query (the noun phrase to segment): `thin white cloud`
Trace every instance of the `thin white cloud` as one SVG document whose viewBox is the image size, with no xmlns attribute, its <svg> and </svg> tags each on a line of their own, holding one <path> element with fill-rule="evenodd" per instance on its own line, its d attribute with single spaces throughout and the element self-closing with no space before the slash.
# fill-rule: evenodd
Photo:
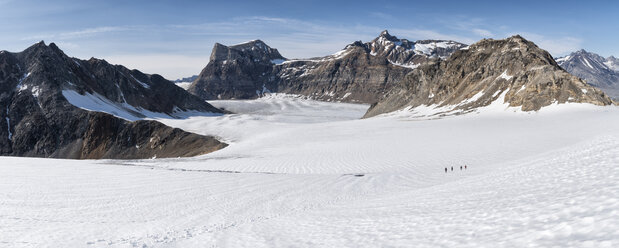
<svg viewBox="0 0 619 248">
<path fill-rule="evenodd" d="M 381 28 L 356 25 L 340 25 L 329 23 L 317 23 L 294 19 L 255 16 L 251 17 L 240 17 L 224 22 L 199 24 L 195 25 L 168 25 L 180 32 L 186 32 L 195 35 L 201 35 L 219 38 L 217 42 L 225 44 L 234 44 L 255 39 L 261 39 L 271 46 L 279 49 L 283 56 L 294 58 L 300 58 L 322 56 L 340 50 L 346 45 L 360 39 L 368 40 L 377 36 L 381 30 Z"/>
<path fill-rule="evenodd" d="M 395 18 L 391 15 L 383 12 L 371 12 L 368 14 L 372 17 L 388 20 L 392 20 Z"/>
<path fill-rule="evenodd" d="M 74 31 L 56 33 L 54 34 L 46 33 L 48 34 L 39 34 L 26 37 L 22 38 L 22 40 L 35 40 L 54 39 L 63 40 L 80 38 L 92 36 L 111 32 L 115 32 L 131 30 L 131 27 L 119 26 L 105 26 L 101 27 L 88 28 Z"/>
<path fill-rule="evenodd" d="M 56 42 L 70 55 L 87 57 L 99 55 L 116 63 L 139 69 L 149 73 L 159 73 L 171 79 L 197 74 L 206 65 L 212 45 L 217 42 L 227 45 L 236 44 L 255 39 L 261 39 L 271 46 L 278 49 L 283 56 L 290 58 L 305 58 L 323 56 L 339 51 L 347 45 L 358 40 L 366 42 L 378 36 L 384 27 L 358 25 L 347 23 L 328 23 L 304 21 L 296 19 L 260 16 L 234 18 L 226 21 L 186 25 L 113 26 L 103 26 L 28 37 L 24 40 L 46 40 Z M 434 28 L 430 29 L 418 27 L 406 28 L 389 28 L 390 33 L 398 37 L 413 40 L 431 39 L 450 40 L 471 44 L 482 38 L 492 38 L 496 32 L 507 34 L 506 30 L 495 30 L 484 28 L 483 21 L 474 19 L 453 23 L 448 23 L 449 27 Z M 575 50 L 580 46 L 582 40 L 571 37 L 550 38 L 540 35 L 522 32 L 522 35 L 535 42 L 541 47 L 548 50 L 555 56 Z M 172 39 L 161 39 L 161 37 L 175 37 Z"/>
<path fill-rule="evenodd" d="M 477 28 L 473 28 L 471 31 L 476 34 L 483 37 L 490 37 L 494 36 L 494 35 L 491 31 L 483 29 Z"/>
<path fill-rule="evenodd" d="M 137 69 L 145 73 L 154 74 L 160 74 L 166 78 L 172 80 L 197 74 L 201 71 L 208 62 L 208 57 L 196 56 L 190 56 L 166 54 L 127 54 L 125 55 L 120 55 L 106 56 L 100 57 L 110 63 L 115 64 L 119 64 L 131 69 Z"/>
<path fill-rule="evenodd" d="M 583 40 L 579 38 L 567 36 L 559 37 L 549 37 L 547 36 L 529 32 L 513 32 L 506 36 L 511 36 L 516 34 L 520 34 L 524 38 L 529 40 L 533 42 L 541 48 L 546 50 L 554 56 L 557 57 L 565 55 L 575 51 L 582 47 Z"/>
</svg>

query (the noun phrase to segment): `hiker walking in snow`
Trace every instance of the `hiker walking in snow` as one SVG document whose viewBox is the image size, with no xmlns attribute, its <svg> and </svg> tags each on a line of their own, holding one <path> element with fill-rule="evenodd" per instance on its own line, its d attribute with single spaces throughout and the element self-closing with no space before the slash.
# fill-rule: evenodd
<svg viewBox="0 0 619 248">
<path fill-rule="evenodd" d="M 460 168 L 461 171 L 463 169 L 461 165 Z"/>
<path fill-rule="evenodd" d="M 445 173 L 449 172 L 448 171 L 447 167 L 445 167 Z"/>
<path fill-rule="evenodd" d="M 453 166 L 451 166 L 451 171 L 453 171 Z"/>
<path fill-rule="evenodd" d="M 467 169 L 467 165 L 465 165 L 464 167 L 465 171 Z"/>
</svg>

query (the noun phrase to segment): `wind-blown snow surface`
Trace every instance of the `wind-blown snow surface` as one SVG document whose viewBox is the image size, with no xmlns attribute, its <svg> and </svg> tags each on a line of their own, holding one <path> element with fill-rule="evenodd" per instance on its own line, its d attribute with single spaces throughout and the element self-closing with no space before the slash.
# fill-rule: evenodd
<svg viewBox="0 0 619 248">
<path fill-rule="evenodd" d="M 167 124 L 198 133 L 217 135 L 232 143 L 229 147 L 211 154 L 193 158 L 126 161 L 116 160 L 82 161 L 0 157 L 0 246 L 55 247 L 145 246 L 150 247 L 383 247 L 387 246 L 494 247 L 550 246 L 565 247 L 616 247 L 619 243 L 619 162 L 619 108 L 586 105 L 560 106 L 530 114 L 507 112 L 472 114 L 433 120 L 420 120 L 401 114 L 358 120 L 368 106 L 318 102 L 288 96 L 272 95 L 258 100 L 211 102 L 239 114 L 213 117 L 191 117 L 183 120 L 159 119 Z M 452 166 L 455 170 L 446 174 L 443 168 Z M 467 164 L 468 169 L 461 172 L 459 166 Z"/>
</svg>

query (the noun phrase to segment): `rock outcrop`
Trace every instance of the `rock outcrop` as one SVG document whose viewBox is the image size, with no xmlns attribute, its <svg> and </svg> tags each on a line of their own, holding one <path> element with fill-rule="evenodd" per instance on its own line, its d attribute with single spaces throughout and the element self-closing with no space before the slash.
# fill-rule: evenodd
<svg viewBox="0 0 619 248">
<path fill-rule="evenodd" d="M 194 83 L 189 87 L 188 91 L 206 100 L 217 99 L 246 99 L 255 98 L 266 86 L 272 73 L 274 64 L 279 63 L 285 60 L 276 49 L 271 48 L 258 39 L 250 42 L 228 47 L 218 43 L 216 43 L 212 51 L 209 64 L 202 71 Z"/>
<path fill-rule="evenodd" d="M 458 50 L 445 60 L 422 65 L 410 73 L 379 102 L 371 106 L 364 117 L 369 117 L 404 109 L 415 111 L 415 108 L 422 107 L 427 115 L 435 116 L 465 113 L 495 103 L 518 107 L 523 111 L 534 111 L 554 103 L 565 103 L 569 102 L 588 103 L 599 105 L 608 105 L 612 103 L 611 99 L 601 91 L 592 87 L 559 67 L 550 54 L 520 36 L 515 36 L 501 40 L 485 39 L 472 45 L 468 49 Z"/>
<path fill-rule="evenodd" d="M 111 65 L 103 60 L 91 59 L 86 61 L 68 57 L 53 42 L 48 46 L 41 42 L 19 53 L 0 51 L 0 127 L 0 155 L 66 158 L 139 158 L 189 156 L 210 152 L 227 146 L 212 137 L 203 136 L 168 127 L 156 121 L 141 121 L 131 122 L 103 113 L 93 112 L 78 108 L 68 101 L 65 96 L 67 92 L 94 96 L 118 110 L 124 107 L 139 117 L 141 110 L 171 114 L 178 111 L 189 110 L 218 113 L 222 111 L 189 94 L 158 75 L 147 75 L 135 70 L 129 70 L 121 66 Z"/>
<path fill-rule="evenodd" d="M 364 43 L 358 41 L 348 45 L 343 50 L 332 55 L 317 58 L 288 60 L 281 56 L 277 50 L 269 47 L 259 40 L 229 47 L 219 44 L 215 45 L 209 63 L 189 89 L 190 92 L 205 99 L 249 99 L 256 98 L 267 92 L 276 92 L 305 95 L 317 100 L 372 103 L 377 101 L 408 73 L 421 64 L 446 58 L 455 51 L 464 47 L 464 44 L 451 41 L 428 40 L 413 42 L 390 35 L 387 31 L 383 31 L 380 36 L 370 42 Z"/>
<path fill-rule="evenodd" d="M 580 50 L 567 56 L 556 59 L 557 63 L 568 72 L 585 80 L 587 83 L 600 89 L 610 96 L 616 99 L 619 99 L 619 62 L 616 58 L 612 57 L 605 58 L 597 54 L 588 52 L 584 50 Z"/>
</svg>

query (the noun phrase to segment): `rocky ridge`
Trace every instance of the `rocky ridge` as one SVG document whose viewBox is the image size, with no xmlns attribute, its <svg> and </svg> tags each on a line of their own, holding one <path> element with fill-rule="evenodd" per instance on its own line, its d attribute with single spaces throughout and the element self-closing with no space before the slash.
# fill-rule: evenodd
<svg viewBox="0 0 619 248">
<path fill-rule="evenodd" d="M 613 103 L 611 99 L 601 91 L 589 85 L 562 69 L 555 61 L 550 54 L 519 35 L 501 40 L 485 39 L 468 47 L 457 51 L 444 61 L 437 61 L 422 65 L 409 74 L 380 101 L 370 107 L 365 118 L 400 110 L 414 112 L 426 116 L 437 116 L 466 113 L 494 103 L 518 108 L 523 111 L 534 111 L 551 104 L 572 102 L 608 105 Z"/>
<path fill-rule="evenodd" d="M 556 59 L 556 60 L 560 66 L 570 73 L 583 79 L 589 84 L 601 89 L 610 96 L 616 99 L 619 99 L 619 61 L 612 56 L 605 58 L 597 54 L 585 51 L 586 50 L 581 50 L 571 53 L 570 55 Z"/>
<path fill-rule="evenodd" d="M 204 112 L 221 113 L 222 111 L 189 94 L 158 75 L 148 75 L 97 59 L 83 60 L 68 57 L 53 42 L 48 46 L 40 42 L 19 53 L 0 51 L 0 126 L 5 127 L 0 129 L 0 155 L 66 158 L 139 158 L 189 156 L 210 152 L 227 146 L 212 137 L 203 136 L 168 127 L 156 121 L 143 121 L 129 122 L 108 114 L 80 109 L 69 102 L 65 96 L 67 92 L 75 92 L 82 95 L 93 96 L 119 109 L 123 108 L 137 117 L 143 116 L 141 110 L 163 113 L 172 115 L 176 112 L 192 110 Z"/>
<path fill-rule="evenodd" d="M 286 59 L 275 49 L 269 47 L 263 42 L 258 40 L 230 47 L 219 44 L 214 46 L 210 61 L 188 91 L 204 99 L 249 99 L 256 98 L 267 92 L 275 92 L 305 95 L 317 100 L 372 103 L 377 101 L 408 73 L 421 64 L 446 58 L 453 52 L 467 45 L 451 41 L 428 40 L 413 42 L 392 36 L 385 30 L 375 39 L 366 43 L 359 41 L 349 44 L 342 50 L 330 56 L 307 59 Z"/>
</svg>

